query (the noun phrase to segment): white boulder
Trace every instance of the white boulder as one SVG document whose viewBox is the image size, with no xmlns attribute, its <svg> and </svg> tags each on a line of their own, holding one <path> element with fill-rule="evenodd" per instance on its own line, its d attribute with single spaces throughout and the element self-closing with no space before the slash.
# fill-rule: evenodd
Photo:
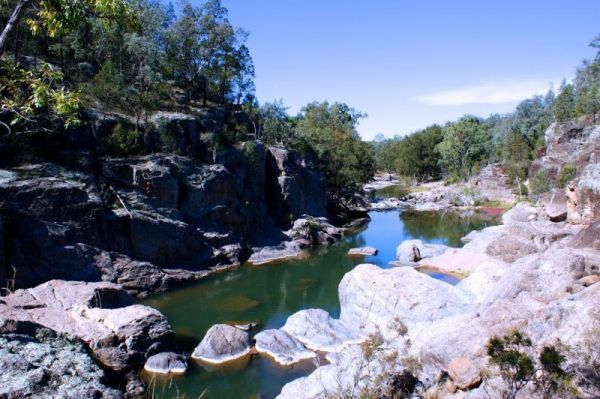
<svg viewBox="0 0 600 399">
<path fill-rule="evenodd" d="M 332 352 L 339 348 L 345 344 L 361 342 L 362 340 L 360 335 L 350 329 L 338 320 L 331 318 L 329 314 L 325 311 L 320 309 L 306 309 L 295 313 L 289 317 L 281 329 L 301 342 L 308 348 L 317 351 Z"/>
<path fill-rule="evenodd" d="M 309 350 L 298 340 L 283 330 L 279 329 L 268 329 L 259 333 L 254 337 L 255 341 L 255 348 L 259 353 L 268 355 L 281 365 L 287 366 L 305 360 L 314 358 L 317 356 L 315 352 Z"/>
<path fill-rule="evenodd" d="M 196 348 L 192 354 L 192 358 L 206 362 L 216 364 L 223 363 L 237 359 L 246 355 L 250 352 L 250 343 L 248 333 L 229 325 L 223 324 L 218 324 L 212 326 L 207 332 L 204 338 Z"/>
</svg>

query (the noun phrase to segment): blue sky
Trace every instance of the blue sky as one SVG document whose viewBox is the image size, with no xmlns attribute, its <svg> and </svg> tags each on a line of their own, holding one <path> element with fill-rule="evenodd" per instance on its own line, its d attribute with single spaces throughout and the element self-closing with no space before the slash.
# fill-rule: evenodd
<svg viewBox="0 0 600 399">
<path fill-rule="evenodd" d="M 261 103 L 282 98 L 293 115 L 306 103 L 316 100 L 342 101 L 370 115 L 358 126 L 362 138 L 369 140 L 380 132 L 387 136 L 402 135 L 436 122 L 442 123 L 468 113 L 485 116 L 492 112 L 509 112 L 521 100 L 537 92 L 546 91 L 552 81 L 557 87 L 563 77 L 570 78 L 580 61 L 595 54 L 587 44 L 600 33 L 600 0 L 441 1 L 362 0 L 221 0 L 228 9 L 232 23 L 249 31 L 249 47 L 255 63 L 257 95 Z"/>
</svg>

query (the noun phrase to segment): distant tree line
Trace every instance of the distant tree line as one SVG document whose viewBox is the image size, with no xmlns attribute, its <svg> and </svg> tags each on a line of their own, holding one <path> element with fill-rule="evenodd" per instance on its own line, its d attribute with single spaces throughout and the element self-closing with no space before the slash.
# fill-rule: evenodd
<svg viewBox="0 0 600 399">
<path fill-rule="evenodd" d="M 419 180 L 437 179 L 444 175 L 451 180 L 467 179 L 489 162 L 500 162 L 507 166 L 510 180 L 517 184 L 527 178 L 528 167 L 538 151 L 544 147 L 544 133 L 552 122 L 563 122 L 580 116 L 587 115 L 597 122 L 600 111 L 600 36 L 590 44 L 599 51 L 594 59 L 584 61 L 576 71 L 575 77 L 571 83 L 563 81 L 556 95 L 552 89 L 544 96 L 537 95 L 520 103 L 514 112 L 504 115 L 494 114 L 485 119 L 467 115 L 454 122 L 449 122 L 442 126 L 434 125 L 405 136 L 386 140 L 381 138 L 372 142 L 377 169 L 392 172 Z M 540 176 L 537 183 L 544 185 L 544 176 Z"/>
</svg>

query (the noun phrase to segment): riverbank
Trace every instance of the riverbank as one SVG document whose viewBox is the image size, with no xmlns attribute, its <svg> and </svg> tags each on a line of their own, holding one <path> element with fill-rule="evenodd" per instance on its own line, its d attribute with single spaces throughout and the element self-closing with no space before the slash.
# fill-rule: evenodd
<svg viewBox="0 0 600 399">
<path fill-rule="evenodd" d="M 517 329 L 531 338 L 536 351 L 559 340 L 571 348 L 589 348 L 590 342 L 598 339 L 594 332 L 596 312 L 600 303 L 600 286 L 597 266 L 600 261 L 597 224 L 589 227 L 550 221 L 548 216 L 542 208 L 520 203 L 503 215 L 502 225 L 483 229 L 465 236 L 466 245 L 460 249 L 446 249 L 419 260 L 421 265 L 433 265 L 447 272 L 461 272 L 465 277 L 457 286 L 448 286 L 417 272 L 412 267 L 401 267 L 385 270 L 369 264 L 360 265 L 345 275 L 339 287 L 340 310 L 339 323 L 356 337 L 362 337 L 362 345 L 340 338 L 338 347 L 327 356 L 331 363 L 320 367 L 309 376 L 286 385 L 278 398 L 314 398 L 356 392 L 385 392 L 395 377 L 408 373 L 420 381 L 418 389 L 424 397 L 483 398 L 490 392 L 500 394 L 506 383 L 488 363 L 485 345 L 490 338 Z M 586 361 L 576 350 L 565 353 L 570 364 L 581 364 Z M 332 333 L 328 325 L 313 331 L 312 340 Z M 532 385 L 525 388 L 521 397 L 535 397 Z M 472 262 L 466 271 L 465 262 Z"/>
</svg>

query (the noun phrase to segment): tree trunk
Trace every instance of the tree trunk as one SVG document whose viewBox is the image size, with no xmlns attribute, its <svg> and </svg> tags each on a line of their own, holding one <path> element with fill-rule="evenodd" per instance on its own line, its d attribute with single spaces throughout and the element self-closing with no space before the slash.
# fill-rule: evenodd
<svg viewBox="0 0 600 399">
<path fill-rule="evenodd" d="M 30 0 L 19 0 L 12 13 L 9 19 L 0 36 L 0 57 L 2 57 L 7 48 L 8 38 L 11 32 L 15 27 L 18 23 L 20 18 L 21 17 L 26 6 L 29 4 Z"/>
</svg>

